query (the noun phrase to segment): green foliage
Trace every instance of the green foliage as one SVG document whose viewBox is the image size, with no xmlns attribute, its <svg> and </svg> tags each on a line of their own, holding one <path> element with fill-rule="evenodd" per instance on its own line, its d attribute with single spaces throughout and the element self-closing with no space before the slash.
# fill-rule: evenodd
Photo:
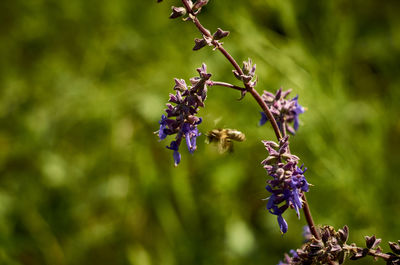
<svg viewBox="0 0 400 265">
<path fill-rule="evenodd" d="M 205 109 L 199 111 L 204 120 L 199 128 L 203 134 L 199 139 L 198 149 L 193 156 L 183 150 L 181 165 L 174 169 L 171 151 L 166 149 L 167 142 L 159 142 L 154 132 L 174 83 L 172 77 L 187 78 L 197 75 L 194 69 L 206 62 L 214 80 L 235 82 L 230 66 L 221 55 L 208 49 L 192 53 L 193 39 L 200 36 L 191 24 L 168 19 L 171 1 L 157 5 L 155 1 L 38 0 L 34 1 L 0 1 L 0 264 L 24 264 L 126 264 L 139 265 L 162 264 L 277 264 L 284 252 L 301 245 L 301 229 L 305 219 L 298 221 L 293 211 L 286 215 L 290 228 L 288 234 L 281 236 L 274 217 L 265 211 L 265 173 L 259 164 L 267 155 L 260 141 L 275 138 L 270 126 L 257 127 L 259 109 L 250 97 L 238 102 L 239 92 L 220 87 L 211 88 Z M 210 1 L 200 16 L 201 21 L 214 32 L 218 26 L 232 34 L 224 40 L 225 46 L 239 62 L 251 57 L 257 65 L 258 91 L 293 88 L 300 96 L 299 102 L 309 110 L 301 116 L 302 124 L 296 137 L 291 140 L 293 153 L 297 154 L 308 167 L 307 178 L 313 186 L 308 196 L 316 223 L 341 227 L 347 223 L 350 228 L 350 240 L 362 245 L 363 236 L 375 234 L 386 242 L 400 239 L 399 163 L 400 159 L 400 77 L 398 73 L 400 56 L 399 5 L 398 1 L 286 1 L 276 0 L 232 1 Z M 219 155 L 214 147 L 204 144 L 204 132 L 216 127 L 236 128 L 245 133 L 247 141 L 235 144 L 235 153 Z"/>
</svg>

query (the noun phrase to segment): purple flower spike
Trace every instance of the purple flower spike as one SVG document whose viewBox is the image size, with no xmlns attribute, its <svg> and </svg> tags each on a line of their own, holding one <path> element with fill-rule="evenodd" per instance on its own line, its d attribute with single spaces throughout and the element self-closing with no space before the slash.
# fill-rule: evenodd
<svg viewBox="0 0 400 265">
<path fill-rule="evenodd" d="M 202 119 L 196 116 L 200 107 L 204 107 L 204 102 L 207 95 L 207 85 L 213 84 L 210 81 L 211 74 L 207 72 L 207 68 L 205 64 L 201 64 L 203 65 L 197 69 L 200 77 L 195 77 L 190 79 L 192 86 L 187 86 L 185 80 L 174 78 L 175 83 L 174 88 L 176 94 L 169 94 L 169 102 L 165 111 L 167 115 L 162 115 L 160 122 L 159 120 L 160 127 L 158 133 L 160 140 L 164 139 L 169 135 L 177 135 L 168 148 L 174 151 L 173 155 L 175 163 L 175 165 L 178 165 L 181 159 L 181 155 L 178 151 L 182 138 L 185 138 L 189 152 L 192 153 L 197 149 L 196 140 L 200 133 L 198 132 L 197 125 L 201 123 Z"/>
<path fill-rule="evenodd" d="M 287 231 L 288 227 L 282 216 L 286 209 L 291 208 L 295 210 L 298 217 L 300 218 L 300 210 L 303 206 L 303 197 L 302 192 L 307 192 L 309 188 L 309 185 L 304 176 L 306 168 L 302 169 L 305 166 L 297 167 L 299 159 L 297 156 L 291 154 L 289 148 L 288 135 L 280 140 L 278 144 L 272 141 L 262 141 L 269 154 L 267 158 L 261 162 L 268 174 L 272 179 L 268 179 L 266 189 L 272 194 L 268 199 L 267 208 L 271 214 L 278 216 L 278 222 L 281 232 L 284 233 Z"/>
<path fill-rule="evenodd" d="M 292 90 L 284 91 L 280 88 L 275 95 L 269 92 L 265 91 L 262 97 L 264 101 L 268 107 L 271 113 L 274 117 L 282 133 L 285 130 L 294 135 L 299 127 L 299 115 L 305 112 L 305 108 L 301 106 L 298 102 L 298 95 L 290 100 L 286 99 Z M 259 123 L 261 125 L 265 124 L 268 120 L 266 116 L 262 113 L 261 119 Z"/>
</svg>

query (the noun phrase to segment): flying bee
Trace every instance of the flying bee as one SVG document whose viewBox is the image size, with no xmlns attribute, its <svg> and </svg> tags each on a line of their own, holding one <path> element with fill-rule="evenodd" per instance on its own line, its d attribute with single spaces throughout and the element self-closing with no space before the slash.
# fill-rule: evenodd
<svg viewBox="0 0 400 265">
<path fill-rule="evenodd" d="M 231 152 L 233 151 L 233 141 L 236 141 L 241 142 L 245 140 L 245 134 L 237 130 L 231 129 L 215 129 L 210 131 L 205 135 L 207 136 L 206 143 L 208 144 L 213 142 L 218 143 L 218 150 L 220 153 L 224 153 L 228 151 Z"/>
</svg>

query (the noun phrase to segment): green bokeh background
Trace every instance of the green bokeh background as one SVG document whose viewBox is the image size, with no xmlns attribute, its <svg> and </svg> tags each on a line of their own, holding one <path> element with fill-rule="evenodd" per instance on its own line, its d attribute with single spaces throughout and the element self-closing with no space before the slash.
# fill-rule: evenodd
<svg viewBox="0 0 400 265">
<path fill-rule="evenodd" d="M 197 151 L 192 156 L 182 147 L 182 163 L 174 169 L 171 151 L 166 149 L 167 141 L 159 142 L 155 134 L 175 77 L 188 79 L 197 75 L 195 69 L 205 62 L 214 79 L 238 84 L 231 74 L 231 65 L 218 53 L 206 48 L 192 53 L 193 39 L 200 36 L 191 23 L 168 19 L 171 4 L 178 5 L 180 1 L 122 0 L 108 1 L 80 0 L 7 0 L 0 3 L 0 264 L 58 265 L 71 264 L 171 265 L 190 264 L 277 264 L 284 252 L 300 246 L 304 217 L 299 221 L 292 210 L 284 214 L 290 226 L 288 233 L 281 237 L 275 217 L 267 213 L 263 199 L 268 196 L 264 188 L 267 177 L 259 162 L 268 156 L 260 140 L 275 138 L 269 125 L 258 127 L 259 109 L 250 95 L 238 102 L 239 92 L 220 87 L 210 88 L 205 110 L 199 111 L 204 120 L 199 128 L 203 135 L 199 138 Z M 308 167 L 307 178 L 313 185 L 308 197 L 316 223 L 340 227 L 350 225 L 350 241 L 362 244 L 363 235 L 376 234 L 386 242 L 400 239 L 400 117 L 400 5 L 398 1 L 344 0 L 311 1 L 283 0 L 212 0 L 199 17 L 204 25 L 213 31 L 220 27 L 231 32 L 224 45 L 239 62 L 251 57 L 256 64 L 260 91 L 292 88 L 308 111 L 301 116 L 302 127 L 291 141 L 291 149 Z M 236 128 L 244 132 L 248 138 L 244 143 L 236 144 L 234 153 L 219 155 L 215 147 L 204 144 L 204 133 L 216 127 Z M 373 264 L 369 259 L 356 264 Z"/>
</svg>

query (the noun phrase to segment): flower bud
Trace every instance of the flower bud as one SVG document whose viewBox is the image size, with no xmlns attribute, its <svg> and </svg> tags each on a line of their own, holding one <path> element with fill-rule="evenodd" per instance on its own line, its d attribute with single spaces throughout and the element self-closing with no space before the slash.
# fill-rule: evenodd
<svg viewBox="0 0 400 265">
<path fill-rule="evenodd" d="M 187 86 L 185 81 L 184 79 L 180 79 L 174 78 L 175 83 L 174 90 L 178 90 L 178 91 L 182 92 L 186 90 L 187 90 Z"/>
<path fill-rule="evenodd" d="M 340 239 L 342 243 L 346 243 L 347 239 L 348 241 L 348 236 L 349 230 L 347 225 L 342 228 L 344 229 L 339 229 L 338 231 Z"/>
<path fill-rule="evenodd" d="M 172 12 L 169 18 L 172 19 L 177 18 L 186 14 L 186 9 L 183 7 L 178 7 L 172 6 Z"/>
<path fill-rule="evenodd" d="M 209 1 L 210 0 L 197 0 L 195 4 L 193 5 L 193 9 L 195 9 L 196 10 L 201 8 L 206 5 Z"/>
<path fill-rule="evenodd" d="M 207 41 L 204 39 L 200 39 L 196 38 L 195 41 L 195 46 L 193 47 L 193 51 L 199 50 L 200 49 L 206 46 L 207 45 Z"/>
<path fill-rule="evenodd" d="M 369 249 L 373 248 L 372 249 L 376 247 L 380 244 L 381 240 L 382 239 L 377 239 L 375 235 L 374 235 L 370 237 L 369 236 L 365 236 L 366 244 L 367 248 Z"/>
<path fill-rule="evenodd" d="M 389 242 L 389 245 L 391 249 L 395 254 L 400 255 L 400 245 L 395 243 L 396 242 Z"/>
<path fill-rule="evenodd" d="M 228 36 L 230 32 L 228 31 L 223 31 L 222 29 L 218 28 L 216 32 L 213 35 L 213 39 L 215 40 L 219 40 L 223 38 Z"/>
</svg>

